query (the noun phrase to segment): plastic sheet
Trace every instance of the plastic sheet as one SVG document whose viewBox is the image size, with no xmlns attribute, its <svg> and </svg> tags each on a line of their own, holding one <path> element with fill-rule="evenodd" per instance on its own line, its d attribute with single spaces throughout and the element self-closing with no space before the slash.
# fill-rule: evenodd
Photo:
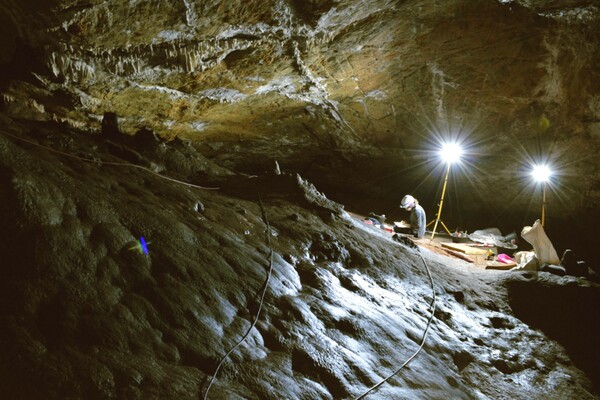
<svg viewBox="0 0 600 400">
<path fill-rule="evenodd" d="M 507 249 L 516 249 L 517 247 L 515 244 L 506 239 L 514 237 L 513 234 L 503 236 L 498 228 L 485 228 L 487 229 L 477 230 L 470 234 L 469 235 L 469 239 L 475 242 L 491 245 Z"/>
</svg>

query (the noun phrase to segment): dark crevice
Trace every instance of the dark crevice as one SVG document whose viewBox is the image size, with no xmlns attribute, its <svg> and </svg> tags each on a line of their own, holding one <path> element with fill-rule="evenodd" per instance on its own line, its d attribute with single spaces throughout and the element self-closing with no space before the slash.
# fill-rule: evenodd
<svg viewBox="0 0 600 400">
<path fill-rule="evenodd" d="M 600 286 L 581 287 L 575 284 L 569 284 L 562 286 L 550 286 L 540 282 L 532 282 L 512 281 L 507 284 L 509 290 L 510 304 L 516 317 L 529 325 L 542 331 L 549 337 L 557 341 L 565 347 L 575 365 L 587 374 L 597 391 L 600 392 L 600 339 Z"/>
</svg>

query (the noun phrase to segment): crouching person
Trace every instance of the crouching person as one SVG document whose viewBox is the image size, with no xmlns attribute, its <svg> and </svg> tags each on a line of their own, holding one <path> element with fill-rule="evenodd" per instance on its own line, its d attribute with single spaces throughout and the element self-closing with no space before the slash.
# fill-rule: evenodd
<svg viewBox="0 0 600 400">
<path fill-rule="evenodd" d="M 424 209 L 420 206 L 418 202 L 414 197 L 410 195 L 405 195 L 401 202 L 400 207 L 410 212 L 410 228 L 413 235 L 417 238 L 421 238 L 425 235 L 426 221 L 426 215 Z"/>
</svg>

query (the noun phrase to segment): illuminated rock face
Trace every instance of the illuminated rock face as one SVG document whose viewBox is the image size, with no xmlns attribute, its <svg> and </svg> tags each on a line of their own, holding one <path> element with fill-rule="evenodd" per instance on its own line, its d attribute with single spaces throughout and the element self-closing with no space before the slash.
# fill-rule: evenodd
<svg viewBox="0 0 600 400">
<path fill-rule="evenodd" d="M 149 0 L 67 1 L 5 0 L 0 7 L 0 109 L 3 127 L 87 157 L 139 163 L 157 171 L 222 186 L 224 193 L 191 198 L 188 192 L 161 187 L 157 195 L 142 175 L 79 169 L 56 158 L 43 163 L 45 153 L 24 154 L 14 141 L 0 147 L 0 201 L 22 211 L 1 210 L 2 222 L 16 234 L 0 248 L 19 269 L 5 274 L 2 304 L 10 304 L 3 344 L 26 350 L 10 381 L 0 382 L 0 391 L 61 398 L 61 389 L 74 396 L 146 398 L 173 391 L 173 397 L 197 397 L 221 355 L 249 323 L 257 288 L 263 281 L 265 249 L 253 185 L 230 178 L 237 172 L 261 175 L 277 161 L 284 172 L 299 173 L 349 210 L 385 212 L 390 220 L 404 218 L 397 206 L 404 194 L 414 194 L 433 220 L 445 170 L 436 157 L 439 139 L 460 138 L 466 147 L 462 165 L 452 166 L 443 218 L 449 227 L 471 230 L 496 226 L 506 234 L 540 218 L 542 187 L 531 184 L 529 162 L 548 159 L 557 170 L 548 187 L 547 231 L 560 254 L 568 246 L 593 266 L 600 206 L 599 144 L 600 138 L 600 11 L 594 1 L 474 0 L 421 1 L 415 0 L 226 0 Z M 371 245 L 368 235 L 354 233 L 329 209 L 285 196 L 304 196 L 296 180 L 280 183 L 269 210 L 280 219 L 273 227 L 289 237 L 277 245 L 276 290 L 246 352 L 233 355 L 244 367 L 232 366 L 216 392 L 223 396 L 264 397 L 273 389 L 277 397 L 344 398 L 377 381 L 380 356 L 388 366 L 403 361 L 409 346 L 396 355 L 394 340 L 416 342 L 423 327 L 428 282 L 414 253 L 396 255 L 397 245 Z M 557 321 L 539 321 L 527 306 L 527 284 L 517 275 L 498 282 L 487 275 L 472 277 L 457 267 L 449 273 L 435 260 L 443 303 L 427 356 L 383 393 L 404 396 L 474 398 L 482 393 L 488 397 L 537 398 L 561 386 L 563 398 L 579 398 L 594 390 L 584 376 L 597 367 L 573 337 L 564 337 Z M 112 115 L 122 133 L 154 131 L 167 140 L 178 137 L 193 143 L 166 145 L 146 138 L 120 145 L 76 139 L 100 131 L 104 115 Z M 545 298 L 562 295 L 584 308 L 568 288 L 574 281 L 543 277 L 537 291 Z M 152 263 L 130 249 L 142 235 L 148 240 Z M 389 275 L 384 267 L 410 258 L 410 274 Z M 402 312 L 404 320 L 388 325 L 383 307 Z M 225 273 L 201 280 L 213 261 Z M 397 298 L 412 273 L 417 281 L 404 298 Z M 237 280 L 240 268 L 246 280 L 235 289 L 219 282 Z M 70 129 L 80 130 L 57 144 L 52 137 Z M 205 231 L 197 210 L 205 208 L 211 231 Z M 554 340 L 576 354 L 573 368 L 566 354 Z M 524 325 L 529 323 L 551 335 L 552 341 Z M 584 318 L 570 323 L 593 333 Z M 350 298 L 364 305 L 337 309 Z M 583 299 L 597 300 L 594 290 L 584 290 Z M 44 180 L 38 172 L 57 170 Z M 36 236 L 34 251 L 25 245 Z M 92 285 L 89 296 L 81 288 Z"/>
<path fill-rule="evenodd" d="M 417 349 L 432 318 L 424 348 L 410 364 L 366 398 L 516 398 L 598 398 L 599 337 L 598 316 L 599 284 L 570 276 L 560 277 L 546 273 L 483 271 L 463 261 L 394 242 L 388 233 L 353 219 L 303 178 L 284 172 L 251 177 L 233 174 L 200 155 L 191 145 L 176 141 L 169 144 L 139 138 L 106 139 L 52 124 L 17 122 L 0 127 L 0 219 L 3 228 L 0 243 L 0 393 L 7 398 L 40 399 L 87 398 L 168 399 L 203 399 L 219 362 L 250 329 L 260 308 L 260 317 L 244 341 L 225 361 L 206 398 L 341 399 L 357 397 L 401 366 Z M 181 178 L 206 188 L 185 186 L 163 176 Z M 147 251 L 138 250 L 143 236 Z M 435 313 L 432 306 L 433 290 L 436 294 Z M 86 159 L 68 157 L 56 150 Z M 268 278 L 264 301 L 260 300 Z"/>
<path fill-rule="evenodd" d="M 42 4 L 13 2 L 4 12 L 6 38 L 0 63 L 22 80 L 3 89 L 5 112 L 16 117 L 59 120 L 80 128 L 97 129 L 105 112 L 116 112 L 122 130 L 129 134 L 145 126 L 168 138 L 177 136 L 212 145 L 211 156 L 240 170 L 261 171 L 274 160 L 313 179 L 339 201 L 369 193 L 370 207 L 391 208 L 407 191 L 417 195 L 431 215 L 439 198 L 439 166 L 433 152 L 440 137 L 461 137 L 469 147 L 466 170 L 452 178 L 447 206 L 449 223 L 469 230 L 498 225 L 503 231 L 517 230 L 540 217 L 541 190 L 533 186 L 527 174 L 529 161 L 548 158 L 559 170 L 549 198 L 549 230 L 561 240 L 583 229 L 578 227 L 567 233 L 557 228 L 598 210 L 600 193 L 595 160 L 600 134 L 600 81 L 597 76 L 599 58 L 598 7 L 589 2 L 477 1 L 458 0 L 439 2 L 360 0 L 297 2 L 270 0 L 258 2 L 234 1 L 109 1 L 84 3 L 60 1 Z M 339 170 L 357 170 L 351 182 L 339 179 Z M 29 68 L 37 74 L 22 74 Z"/>
</svg>

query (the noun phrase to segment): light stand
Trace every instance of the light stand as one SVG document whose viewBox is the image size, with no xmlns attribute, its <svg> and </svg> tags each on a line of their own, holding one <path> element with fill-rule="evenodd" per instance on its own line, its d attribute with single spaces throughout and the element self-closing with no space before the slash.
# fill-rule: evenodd
<svg viewBox="0 0 600 400">
<path fill-rule="evenodd" d="M 440 151 L 440 155 L 446 163 L 446 172 L 443 185 L 442 192 L 437 214 L 436 215 L 436 219 L 427 224 L 427 227 L 434 223 L 433 230 L 431 236 L 431 240 L 433 240 L 435 236 L 438 225 L 439 222 L 450 236 L 451 235 L 450 231 L 443 221 L 441 220 L 441 216 L 445 194 L 447 186 L 451 164 L 460 160 L 462 150 L 458 144 L 453 143 L 449 143 L 443 145 Z"/>
<path fill-rule="evenodd" d="M 537 182 L 542 183 L 542 203 L 541 224 L 543 228 L 545 225 L 545 219 L 546 197 L 546 192 L 547 184 L 552 174 L 548 166 L 544 165 L 533 165 L 532 176 Z"/>
<path fill-rule="evenodd" d="M 543 185 L 543 190 L 542 207 L 541 224 L 543 228 L 545 224 L 545 216 L 546 198 L 546 182 L 544 182 Z"/>
<path fill-rule="evenodd" d="M 450 163 L 447 163 L 447 167 L 443 186 L 442 193 L 440 201 L 438 210 L 436 215 L 436 219 L 431 221 L 427 226 L 427 227 L 434 223 L 433 231 L 432 232 L 431 239 L 433 240 L 437 229 L 438 223 L 441 223 L 446 232 L 451 235 L 451 233 L 445 224 L 441 219 L 441 215 L 442 211 L 444 198 L 447 185 L 448 178 L 450 170 Z"/>
</svg>

